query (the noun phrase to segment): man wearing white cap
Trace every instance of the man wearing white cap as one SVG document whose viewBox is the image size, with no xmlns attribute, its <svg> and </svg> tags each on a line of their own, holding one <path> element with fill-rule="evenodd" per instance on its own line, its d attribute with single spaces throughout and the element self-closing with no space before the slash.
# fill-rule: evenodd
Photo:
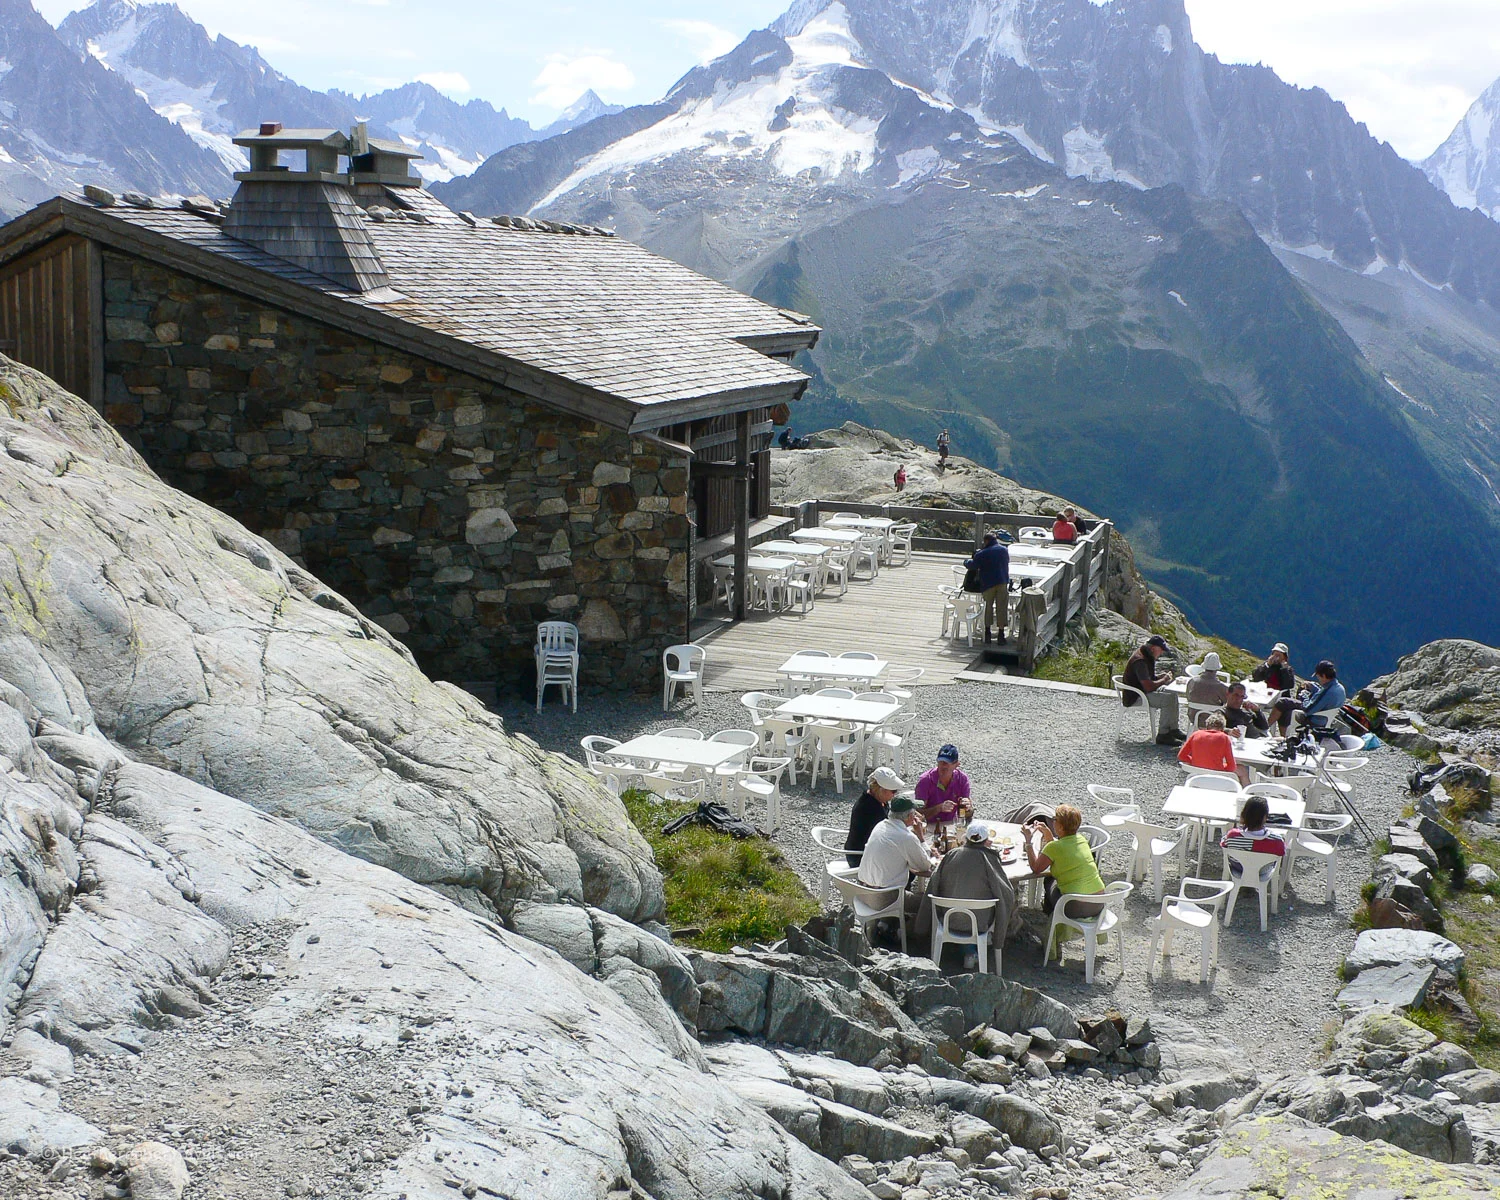
<svg viewBox="0 0 1500 1200">
<path fill-rule="evenodd" d="M 1004 874 L 1001 856 L 990 844 L 991 830 L 985 822 L 975 821 L 968 825 L 964 843 L 945 854 L 929 882 L 927 895 L 911 930 L 919 946 L 924 938 L 930 940 L 933 917 L 931 897 L 996 901 L 995 909 L 976 914 L 978 933 L 994 928 L 997 932 L 992 943 L 997 945 L 1005 940 L 1017 922 L 1018 913 L 1014 888 Z M 969 930 L 965 917 L 959 916 L 952 921 L 953 932 L 967 934 Z M 970 949 L 964 964 L 971 969 L 977 965 L 977 953 Z"/>
<path fill-rule="evenodd" d="M 1210 651 L 1201 664 L 1190 664 L 1185 671 L 1189 678 L 1186 687 L 1186 696 L 1189 704 L 1217 707 L 1222 706 L 1227 698 L 1227 686 L 1218 676 L 1222 666 L 1218 653 Z"/>
</svg>

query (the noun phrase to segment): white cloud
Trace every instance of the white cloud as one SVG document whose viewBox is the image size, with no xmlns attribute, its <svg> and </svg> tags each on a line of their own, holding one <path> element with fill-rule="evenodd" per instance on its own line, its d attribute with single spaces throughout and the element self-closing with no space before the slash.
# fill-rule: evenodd
<svg viewBox="0 0 1500 1200">
<path fill-rule="evenodd" d="M 564 109 L 590 88 L 600 93 L 609 92 L 617 95 L 630 89 L 635 84 L 635 76 L 627 66 L 602 55 L 592 54 L 578 57 L 552 56 L 533 81 L 538 90 L 531 98 L 532 103 L 549 108 Z"/>
<path fill-rule="evenodd" d="M 741 35 L 707 21 L 690 19 L 668 19 L 661 22 L 662 27 L 673 33 L 693 47 L 700 63 L 707 63 L 731 51 L 742 39 Z"/>
<path fill-rule="evenodd" d="M 415 77 L 418 82 L 426 83 L 438 90 L 447 93 L 455 92 L 465 94 L 472 90 L 468 79 L 461 73 L 454 71 L 436 71 L 419 74 Z"/>
</svg>

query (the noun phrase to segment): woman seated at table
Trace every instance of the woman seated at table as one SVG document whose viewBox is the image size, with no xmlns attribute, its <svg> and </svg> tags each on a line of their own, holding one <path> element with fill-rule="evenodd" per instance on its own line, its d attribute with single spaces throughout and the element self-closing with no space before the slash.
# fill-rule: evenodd
<svg viewBox="0 0 1500 1200">
<path fill-rule="evenodd" d="M 1049 913 L 1061 894 L 1088 895 L 1102 893 L 1105 888 L 1087 840 L 1079 832 L 1082 820 L 1082 812 L 1073 805 L 1058 805 L 1054 814 L 1055 836 L 1042 817 L 1035 818 L 1026 827 L 1025 848 L 1033 874 L 1048 876 L 1045 906 Z M 1067 916 L 1086 917 L 1096 915 L 1103 906 L 1075 901 L 1067 911 Z M 1039 836 L 1039 843 L 1031 837 L 1034 830 Z"/>
<path fill-rule="evenodd" d="M 1267 801 L 1262 796 L 1250 796 L 1242 807 L 1238 824 L 1230 829 L 1220 844 L 1222 849 L 1229 849 L 1284 856 L 1286 845 L 1281 834 L 1266 828 L 1269 811 Z M 1238 877 L 1243 873 L 1240 864 L 1230 861 L 1231 876 Z M 1259 876 L 1264 880 L 1274 868 L 1274 864 L 1265 864 Z"/>
<path fill-rule="evenodd" d="M 1052 534 L 1053 542 L 1063 544 L 1076 544 L 1079 532 L 1077 524 L 1076 510 L 1070 506 L 1065 507 L 1054 523 Z"/>
<path fill-rule="evenodd" d="M 1189 703 L 1207 706 L 1222 706 L 1227 699 L 1228 687 L 1219 676 L 1222 665 L 1218 653 L 1210 651 L 1205 657 L 1202 663 L 1189 665 L 1186 670 L 1188 681 L 1186 687 L 1186 697 Z"/>
<path fill-rule="evenodd" d="M 1237 766 L 1233 752 L 1233 740 L 1226 731 L 1226 721 L 1221 713 L 1212 713 L 1205 718 L 1203 727 L 1189 735 L 1179 751 L 1179 763 L 1202 770 L 1234 774 L 1244 783 L 1249 779 L 1244 769 Z"/>
</svg>

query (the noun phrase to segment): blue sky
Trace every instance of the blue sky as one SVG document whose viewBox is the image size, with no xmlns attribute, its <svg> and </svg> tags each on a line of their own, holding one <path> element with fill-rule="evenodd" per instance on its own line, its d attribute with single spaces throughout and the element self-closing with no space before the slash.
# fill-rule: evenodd
<svg viewBox="0 0 1500 1200">
<path fill-rule="evenodd" d="M 181 7 L 212 31 L 258 47 L 273 66 L 308 86 L 365 92 L 424 77 L 458 100 L 479 97 L 539 124 L 547 122 L 590 86 L 611 102 L 632 103 L 654 100 L 694 64 L 730 49 L 749 31 L 773 21 L 791 0 L 524 0 L 180 0 Z M 1226 61 L 1265 62 L 1291 83 L 1325 87 L 1376 133 L 1409 157 L 1426 156 L 1447 134 L 1476 95 L 1500 75 L 1500 0 L 1186 0 L 1199 42 Z M 40 0 L 38 8 L 53 22 L 80 4 L 75 0 Z"/>
</svg>

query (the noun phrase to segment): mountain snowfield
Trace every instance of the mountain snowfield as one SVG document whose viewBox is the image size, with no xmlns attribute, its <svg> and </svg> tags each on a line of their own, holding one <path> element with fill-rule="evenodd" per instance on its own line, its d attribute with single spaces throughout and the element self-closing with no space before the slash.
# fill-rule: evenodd
<svg viewBox="0 0 1500 1200">
<path fill-rule="evenodd" d="M 1422 165 L 1431 180 L 1461 207 L 1476 209 L 1500 222 L 1500 80 L 1496 80 L 1474 103 L 1444 143 Z"/>
<path fill-rule="evenodd" d="M 1500 555 L 1500 225 L 1460 209 L 1324 92 L 1288 86 L 1267 69 L 1223 64 L 1197 47 L 1182 0 L 803 0 L 721 59 L 691 71 L 658 103 L 493 156 L 472 174 L 433 189 L 450 205 L 483 214 L 526 212 L 601 225 L 778 304 L 811 312 L 827 332 L 806 364 L 816 380 L 796 419 L 800 427 L 852 419 L 925 441 L 947 424 L 969 453 L 1030 485 L 1073 496 L 1117 519 L 1139 549 L 1146 573 L 1201 625 L 1249 646 L 1281 639 L 1337 651 L 1355 676 L 1369 675 L 1443 628 L 1493 641 L 1500 633 L 1500 610 L 1481 601 Z M 1416 586 L 1376 613 L 1366 600 L 1436 560 L 1478 573 L 1440 598 Z M 1455 518 L 1473 536 L 1438 548 L 1429 530 Z M 1382 531 L 1374 547 L 1359 533 L 1369 497 Z"/>
</svg>

